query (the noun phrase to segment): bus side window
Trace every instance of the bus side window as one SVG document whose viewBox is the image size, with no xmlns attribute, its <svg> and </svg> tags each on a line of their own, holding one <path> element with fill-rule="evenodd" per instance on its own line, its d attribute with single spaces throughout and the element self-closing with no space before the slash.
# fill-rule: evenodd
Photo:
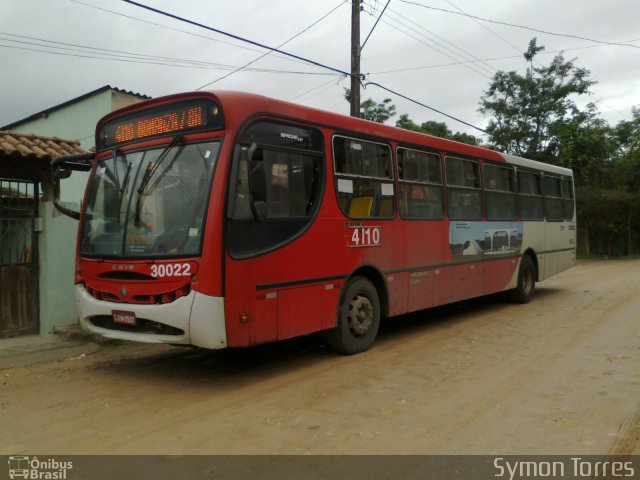
<svg viewBox="0 0 640 480">
<path fill-rule="evenodd" d="M 448 200 L 448 210 L 449 218 L 453 220 L 481 220 L 483 215 L 482 200 L 480 185 L 479 163 L 476 161 L 452 157 L 445 157 L 445 163 L 447 184 Z"/>
<path fill-rule="evenodd" d="M 487 220 L 514 220 L 516 217 L 516 200 L 513 169 L 484 163 L 483 167 L 486 208 L 486 214 Z"/>
<path fill-rule="evenodd" d="M 396 154 L 398 166 L 400 201 L 400 213 L 403 218 L 416 219 L 442 219 L 444 214 L 444 195 L 442 185 L 442 176 L 440 158 L 438 154 L 398 147 Z"/>
<path fill-rule="evenodd" d="M 519 170 L 517 174 L 519 209 L 519 216 L 521 220 L 544 220 L 541 174 Z"/>
<path fill-rule="evenodd" d="M 572 178 L 566 177 L 562 179 L 563 195 L 564 219 L 568 221 L 573 220 L 574 210 L 574 200 L 573 183 Z"/>
<path fill-rule="evenodd" d="M 338 204 L 345 216 L 352 218 L 392 218 L 395 214 L 395 193 L 393 181 L 393 169 L 391 159 L 391 150 L 388 145 L 338 136 L 334 136 L 333 143 L 333 148 Z"/>
<path fill-rule="evenodd" d="M 564 219 L 563 204 L 561 182 L 561 178 L 554 176 L 545 174 L 543 178 L 545 212 L 545 216 L 548 221 L 560 221 Z"/>
</svg>

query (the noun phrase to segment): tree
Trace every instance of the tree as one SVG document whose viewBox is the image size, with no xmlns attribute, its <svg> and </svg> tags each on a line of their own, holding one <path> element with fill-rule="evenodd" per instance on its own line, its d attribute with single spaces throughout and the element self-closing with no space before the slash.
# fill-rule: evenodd
<svg viewBox="0 0 640 480">
<path fill-rule="evenodd" d="M 549 66 L 534 68 L 532 63 L 535 55 L 542 50 L 533 39 L 523 57 L 532 64 L 524 76 L 514 71 L 506 72 L 500 71 L 495 74 L 488 89 L 481 98 L 479 112 L 491 118 L 486 129 L 492 142 L 504 152 L 553 163 L 558 154 L 558 146 L 555 141 L 555 133 L 569 121 L 579 125 L 593 118 L 595 110 L 593 104 L 585 110 L 579 109 L 574 100 L 573 96 L 586 94 L 595 82 L 589 79 L 589 71 L 575 66 L 572 60 L 568 61 L 560 54 L 555 57 Z"/>
<path fill-rule="evenodd" d="M 629 191 L 640 192 L 640 107 L 632 107 L 632 119 L 629 121 L 621 121 L 613 130 L 613 134 L 617 151 L 617 158 L 613 169 L 614 181 L 621 187 Z"/>
<path fill-rule="evenodd" d="M 370 120 L 379 123 L 384 123 L 392 117 L 396 115 L 396 108 L 391 99 L 390 98 L 386 98 L 380 103 L 375 102 L 371 97 L 361 102 L 360 107 L 360 118 Z M 349 103 L 351 99 L 351 90 L 345 88 L 344 97 Z"/>
<path fill-rule="evenodd" d="M 419 125 L 409 118 L 408 114 L 402 114 L 396 122 L 395 126 L 401 128 L 444 138 L 453 140 L 472 145 L 479 145 L 477 138 L 466 133 L 460 132 L 453 133 L 444 122 L 427 121 Z"/>
<path fill-rule="evenodd" d="M 409 118 L 408 114 L 402 114 L 396 122 L 395 126 L 401 128 L 457 141 L 473 145 L 478 145 L 479 143 L 476 137 L 462 132 L 457 132 L 453 133 L 444 122 L 427 121 L 419 125 Z M 360 110 L 361 114 L 360 118 L 370 120 L 379 123 L 383 123 L 396 115 L 396 107 L 392 102 L 390 98 L 386 98 L 381 102 L 377 102 L 369 98 L 361 103 Z M 350 89 L 344 88 L 344 98 L 350 103 Z"/>
<path fill-rule="evenodd" d="M 584 185 L 594 188 L 609 188 L 613 187 L 611 163 L 616 151 L 616 143 L 613 136 L 611 127 L 602 119 L 593 117 L 588 119 L 580 118 L 574 119 L 564 122 L 558 122 L 551 130 L 552 137 L 550 144 L 555 152 L 555 157 L 551 162 L 572 169 L 574 173 L 574 177 L 576 185 Z"/>
</svg>

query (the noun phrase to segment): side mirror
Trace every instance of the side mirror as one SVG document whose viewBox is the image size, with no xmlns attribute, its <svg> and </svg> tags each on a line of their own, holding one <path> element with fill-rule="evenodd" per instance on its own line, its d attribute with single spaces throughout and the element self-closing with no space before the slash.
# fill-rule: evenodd
<svg viewBox="0 0 640 480">
<path fill-rule="evenodd" d="M 80 220 L 80 212 L 69 209 L 61 205 L 59 200 L 60 194 L 60 180 L 64 173 L 71 171 L 89 171 L 92 167 L 95 156 L 94 152 L 84 154 L 66 155 L 55 158 L 51 163 L 51 173 L 53 185 L 53 202 L 56 209 L 66 215 L 77 220 Z"/>
</svg>

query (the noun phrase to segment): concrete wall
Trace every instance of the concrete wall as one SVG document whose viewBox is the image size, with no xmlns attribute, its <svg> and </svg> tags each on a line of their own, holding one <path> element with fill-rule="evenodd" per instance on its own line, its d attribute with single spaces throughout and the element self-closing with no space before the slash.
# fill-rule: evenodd
<svg viewBox="0 0 640 480">
<path fill-rule="evenodd" d="M 40 205 L 40 216 L 43 220 L 43 231 L 38 234 L 40 261 L 39 283 L 40 295 L 40 334 L 45 335 L 52 333 L 55 326 L 66 325 L 77 323 L 77 317 L 74 285 L 75 265 L 76 236 L 78 225 L 77 221 L 58 212 L 51 201 L 42 201 Z M 64 203 L 69 208 L 78 209 L 80 204 Z"/>
</svg>

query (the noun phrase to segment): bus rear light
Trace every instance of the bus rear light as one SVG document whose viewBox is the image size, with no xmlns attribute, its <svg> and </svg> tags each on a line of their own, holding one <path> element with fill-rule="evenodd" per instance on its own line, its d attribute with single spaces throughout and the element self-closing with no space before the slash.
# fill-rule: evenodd
<svg viewBox="0 0 640 480">
<path fill-rule="evenodd" d="M 239 319 L 241 324 L 242 323 L 247 323 L 249 320 L 249 315 L 246 313 L 241 313 Z"/>
</svg>

